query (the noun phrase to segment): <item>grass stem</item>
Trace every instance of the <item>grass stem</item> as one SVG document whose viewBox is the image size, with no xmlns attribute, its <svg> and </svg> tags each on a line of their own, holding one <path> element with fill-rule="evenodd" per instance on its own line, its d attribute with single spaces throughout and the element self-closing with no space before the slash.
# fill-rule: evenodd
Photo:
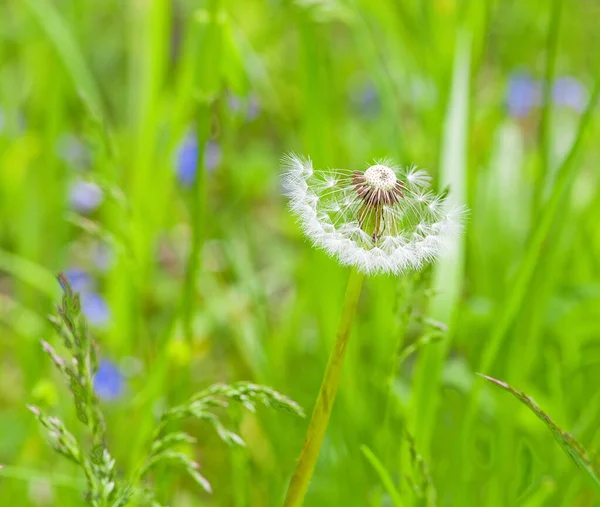
<svg viewBox="0 0 600 507">
<path fill-rule="evenodd" d="M 335 341 L 308 428 L 304 444 L 288 489 L 283 507 L 300 507 L 303 503 L 319 454 L 330 417 L 332 408 L 337 390 L 355 312 L 361 291 L 364 275 L 352 270 L 348 282 L 342 314 Z"/>
</svg>

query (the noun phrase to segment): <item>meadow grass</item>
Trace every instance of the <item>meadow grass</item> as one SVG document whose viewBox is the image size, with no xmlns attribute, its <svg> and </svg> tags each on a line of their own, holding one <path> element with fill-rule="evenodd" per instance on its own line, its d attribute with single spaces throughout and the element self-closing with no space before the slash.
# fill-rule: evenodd
<svg viewBox="0 0 600 507">
<path fill-rule="evenodd" d="M 143 460 L 160 415 L 213 384 L 245 381 L 269 386 L 312 411 L 340 319 L 349 271 L 307 243 L 281 195 L 279 158 L 289 151 L 310 155 L 316 167 L 364 169 L 381 156 L 428 169 L 437 190 L 470 209 L 466 230 L 444 258 L 416 274 L 365 277 L 336 398 L 305 506 L 600 506 L 595 454 L 600 447 L 600 374 L 600 195 L 598 97 L 600 90 L 598 6 L 590 1 L 395 0 L 193 1 L 6 0 L 0 3 L 0 466 L 0 506 L 84 506 L 85 476 L 76 466 L 53 453 L 28 404 L 60 417 L 78 440 L 89 442 L 66 386 L 38 342 L 61 343 L 45 316 L 53 313 L 62 293 L 55 274 L 80 269 L 87 275 L 82 301 L 98 322 L 91 327 L 102 360 L 121 371 L 101 400 L 107 442 L 121 478 L 131 476 Z M 161 504 L 173 506 L 279 506 L 283 503 L 309 421 L 261 408 L 252 413 L 234 405 L 218 414 L 247 445 L 227 447 L 206 421 L 184 421 L 180 429 L 197 439 L 180 446 L 213 487 L 210 495 L 191 478 L 164 466 L 155 470 L 151 481 Z M 101 201 L 84 210 L 73 191 L 84 180 L 101 190 Z M 182 149 L 189 142 L 184 174 Z"/>
</svg>

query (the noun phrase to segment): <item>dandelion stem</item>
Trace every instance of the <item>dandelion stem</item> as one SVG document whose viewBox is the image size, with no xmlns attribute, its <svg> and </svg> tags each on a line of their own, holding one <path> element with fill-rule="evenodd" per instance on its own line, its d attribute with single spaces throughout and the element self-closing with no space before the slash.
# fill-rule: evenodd
<svg viewBox="0 0 600 507">
<path fill-rule="evenodd" d="M 342 314 L 333 349 L 330 355 L 327 367 L 307 431 L 304 444 L 288 489 L 283 507 L 300 507 L 303 503 L 304 498 L 313 473 L 328 424 L 338 385 L 355 312 L 361 291 L 364 275 L 352 269 L 348 282 Z"/>
</svg>

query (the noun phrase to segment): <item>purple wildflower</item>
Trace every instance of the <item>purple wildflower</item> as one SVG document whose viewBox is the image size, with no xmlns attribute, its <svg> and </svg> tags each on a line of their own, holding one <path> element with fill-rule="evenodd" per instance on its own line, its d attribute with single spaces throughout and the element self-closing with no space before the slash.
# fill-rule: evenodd
<svg viewBox="0 0 600 507">
<path fill-rule="evenodd" d="M 113 250 L 110 244 L 101 242 L 96 242 L 92 247 L 91 257 L 92 257 L 94 264 L 99 270 L 103 272 L 107 271 L 110 267 L 113 259 Z"/>
<path fill-rule="evenodd" d="M 71 187 L 69 194 L 69 201 L 72 208 L 76 211 L 85 214 L 90 213 L 97 209 L 102 202 L 104 197 L 101 189 L 94 183 L 78 180 Z"/>
<path fill-rule="evenodd" d="M 91 325 L 99 327 L 105 326 L 110 321 L 110 311 L 106 302 L 97 292 L 87 292 L 82 294 L 81 298 L 82 310 L 83 313 Z"/>
<path fill-rule="evenodd" d="M 556 79 L 553 85 L 552 92 L 552 98 L 555 104 L 567 107 L 579 112 L 583 112 L 588 102 L 587 92 L 584 86 L 575 78 L 569 76 L 565 76 Z"/>
<path fill-rule="evenodd" d="M 354 108 L 365 116 L 369 117 L 376 116 L 381 111 L 381 105 L 379 95 L 374 83 L 368 80 L 356 84 L 350 91 L 350 100 Z"/>
<path fill-rule="evenodd" d="M 72 268 L 67 270 L 63 273 L 67 279 L 73 291 L 80 293 L 88 292 L 93 290 L 93 281 L 90 275 L 85 271 L 79 268 Z"/>
<path fill-rule="evenodd" d="M 234 112 L 238 112 L 241 108 L 242 106 L 242 102 L 241 98 L 233 93 L 229 93 L 227 97 L 227 102 L 230 110 Z"/>
<path fill-rule="evenodd" d="M 109 401 L 115 400 L 117 398 L 123 393 L 124 383 L 123 377 L 118 367 L 112 362 L 105 360 L 101 360 L 99 366 L 97 373 L 94 379 L 94 389 L 96 393 L 101 399 Z"/>
<path fill-rule="evenodd" d="M 57 153 L 60 158 L 75 169 L 80 170 L 88 169 L 90 164 L 90 152 L 80 138 L 70 133 L 65 133 L 60 136 L 57 142 Z"/>
<path fill-rule="evenodd" d="M 527 116 L 533 107 L 539 105 L 540 99 L 540 90 L 539 83 L 528 74 L 520 73 L 510 77 L 507 94 L 507 106 L 510 115 L 517 118 L 521 118 Z"/>
<path fill-rule="evenodd" d="M 258 98 L 255 94 L 251 94 L 247 97 L 240 97 L 232 93 L 228 93 L 227 100 L 228 106 L 230 111 L 236 114 L 245 114 L 245 118 L 247 122 L 250 122 L 257 118 L 260 113 L 260 102 Z"/>
<path fill-rule="evenodd" d="M 198 155 L 198 146 L 196 137 L 193 135 L 188 135 L 183 142 L 178 151 L 177 158 L 177 176 L 181 185 L 189 187 L 194 183 L 196 175 Z M 213 171 L 221 160 L 221 149 L 216 141 L 211 140 L 206 143 L 204 153 L 204 166 L 207 171 Z"/>
<path fill-rule="evenodd" d="M 252 121 L 258 117 L 260 113 L 261 109 L 260 101 L 256 95 L 251 95 L 248 101 L 248 104 L 246 117 L 247 121 Z"/>
<path fill-rule="evenodd" d="M 211 140 L 206 143 L 205 147 L 204 160 L 204 165 L 207 170 L 210 171 L 214 170 L 219 164 L 221 160 L 222 154 L 221 148 L 216 141 Z"/>
</svg>

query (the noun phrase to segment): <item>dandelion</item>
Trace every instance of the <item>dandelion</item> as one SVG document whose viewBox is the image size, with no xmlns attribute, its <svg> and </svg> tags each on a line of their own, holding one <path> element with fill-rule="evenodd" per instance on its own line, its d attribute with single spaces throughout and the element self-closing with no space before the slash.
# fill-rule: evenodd
<svg viewBox="0 0 600 507">
<path fill-rule="evenodd" d="M 99 365 L 98 370 L 94 379 L 94 389 L 96 393 L 101 399 L 109 401 L 114 400 L 120 396 L 123 390 L 124 384 L 123 377 L 118 367 L 110 361 L 102 360 Z"/>
<path fill-rule="evenodd" d="M 375 163 L 364 171 L 341 169 L 326 171 L 315 171 L 310 160 L 290 155 L 283 159 L 283 185 L 292 212 L 296 215 L 305 234 L 314 244 L 345 265 L 352 266 L 338 331 L 308 428 L 304 444 L 287 492 L 284 507 L 301 507 L 308 488 L 325 434 L 336 393 L 349 337 L 365 274 L 393 273 L 398 274 L 421 268 L 439 256 L 450 238 L 460 232 L 464 208 L 446 206 L 443 196 L 434 194 L 429 188 L 430 178 L 426 172 L 414 168 L 402 169 L 385 160 Z"/>
<path fill-rule="evenodd" d="M 446 209 L 443 197 L 435 195 L 428 189 L 430 180 L 426 172 L 413 168 L 403 170 L 386 161 L 379 162 L 364 171 L 339 169 L 328 172 L 314 170 L 310 160 L 291 155 L 284 159 L 284 187 L 286 195 L 290 198 L 290 208 L 298 217 L 305 234 L 314 244 L 339 260 L 341 264 L 355 267 L 359 271 L 366 274 L 389 273 L 397 274 L 413 269 L 419 269 L 442 253 L 448 237 L 454 235 L 460 230 L 461 208 Z"/>
</svg>

